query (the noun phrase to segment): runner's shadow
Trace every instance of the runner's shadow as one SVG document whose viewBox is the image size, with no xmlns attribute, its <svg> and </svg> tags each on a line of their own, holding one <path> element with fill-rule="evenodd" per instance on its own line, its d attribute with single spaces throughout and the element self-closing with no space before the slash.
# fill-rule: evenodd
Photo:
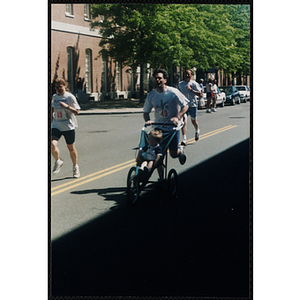
<svg viewBox="0 0 300 300">
<path fill-rule="evenodd" d="M 55 179 L 51 179 L 51 182 L 53 182 L 65 180 L 70 179 L 74 179 L 74 177 L 69 177 L 71 176 L 62 178 Z"/>
<path fill-rule="evenodd" d="M 124 202 L 124 198 L 126 197 L 126 188 L 122 187 L 118 188 L 113 188 L 95 189 L 91 189 L 75 191 L 72 191 L 71 194 L 83 195 L 88 194 L 96 194 L 103 197 L 105 201 L 112 201 L 116 202 L 116 205 L 117 206 L 112 207 L 110 208 L 112 209 Z"/>
<path fill-rule="evenodd" d="M 96 194 L 101 195 L 109 193 L 125 192 L 126 190 L 126 188 L 121 187 L 119 188 L 113 188 L 95 189 L 91 189 L 76 191 L 72 191 L 71 194 L 85 194 L 98 193 Z"/>
</svg>

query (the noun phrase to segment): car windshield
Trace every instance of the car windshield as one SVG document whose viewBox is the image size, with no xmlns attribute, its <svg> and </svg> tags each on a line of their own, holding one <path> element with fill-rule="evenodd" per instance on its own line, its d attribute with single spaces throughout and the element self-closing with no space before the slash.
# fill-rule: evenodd
<svg viewBox="0 0 300 300">
<path fill-rule="evenodd" d="M 230 86 L 222 86 L 224 87 L 219 87 L 220 91 L 226 93 L 226 94 L 231 93 L 232 93 L 232 87 Z"/>
<path fill-rule="evenodd" d="M 246 87 L 242 86 L 240 87 L 238 86 L 236 87 L 238 91 L 246 91 L 247 90 Z"/>
</svg>

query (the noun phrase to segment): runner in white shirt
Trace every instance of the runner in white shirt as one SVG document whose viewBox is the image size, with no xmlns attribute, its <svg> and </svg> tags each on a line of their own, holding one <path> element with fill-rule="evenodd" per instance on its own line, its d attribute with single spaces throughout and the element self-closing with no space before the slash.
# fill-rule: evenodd
<svg viewBox="0 0 300 300">
<path fill-rule="evenodd" d="M 73 177 L 77 178 L 80 177 L 79 167 L 77 163 L 78 159 L 78 154 L 75 148 L 75 128 L 78 127 L 77 122 L 75 115 L 79 114 L 80 107 L 77 102 L 76 98 L 70 93 L 66 91 L 66 84 L 65 79 L 59 78 L 55 80 L 55 88 L 57 93 L 53 96 L 52 100 L 51 131 L 51 152 L 56 161 L 54 166 L 53 173 L 56 174 L 60 171 L 61 166 L 63 165 L 63 161 L 59 158 L 59 150 L 57 146 L 59 139 L 63 135 L 66 141 L 68 150 L 69 150 L 71 159 L 73 163 Z"/>
<path fill-rule="evenodd" d="M 213 100 L 212 107 L 211 111 L 216 112 L 217 112 L 216 105 L 217 99 L 217 95 L 221 95 L 218 92 L 217 80 L 215 79 L 213 83 L 215 83 L 212 86 L 211 90 L 213 91 Z"/>
<path fill-rule="evenodd" d="M 184 73 L 184 81 L 179 82 L 179 89 L 185 96 L 190 101 L 189 104 L 189 108 L 186 114 L 191 116 L 191 121 L 195 129 L 195 138 L 196 142 L 198 140 L 200 136 L 200 132 L 199 125 L 197 121 L 197 108 L 198 110 L 197 100 L 196 96 L 200 97 L 203 96 L 203 92 L 199 84 L 195 81 L 191 79 L 193 75 L 191 70 L 186 70 Z M 184 126 L 182 129 L 183 137 L 183 141 L 181 144 L 186 146 L 187 144 L 186 140 L 187 124 L 187 116 L 184 116 Z"/>
<path fill-rule="evenodd" d="M 150 92 L 147 96 L 144 106 L 144 119 L 146 122 L 146 124 L 152 124 L 153 122 L 150 118 L 150 113 L 153 107 L 155 109 L 155 113 L 154 118 L 156 122 L 171 124 L 176 124 L 178 129 L 183 124 L 182 118 L 188 109 L 188 104 L 189 100 L 177 89 L 172 87 L 166 86 L 168 75 L 167 71 L 163 69 L 159 68 L 155 70 L 153 75 L 155 80 L 155 89 Z M 172 140 L 169 146 L 169 152 L 171 157 L 174 158 L 178 157 L 181 164 L 184 164 L 186 160 L 186 155 L 182 152 L 182 148 L 178 146 L 179 142 L 180 131 L 178 130 L 177 133 Z M 161 166 L 158 171 L 161 179 L 162 177 L 162 169 Z M 166 131 L 166 128 L 159 128 L 163 131 Z"/>
</svg>

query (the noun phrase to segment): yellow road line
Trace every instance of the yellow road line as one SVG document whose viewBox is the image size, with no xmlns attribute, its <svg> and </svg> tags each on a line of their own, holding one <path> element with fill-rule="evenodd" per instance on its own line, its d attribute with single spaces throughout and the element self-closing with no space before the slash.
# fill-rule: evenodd
<svg viewBox="0 0 300 300">
<path fill-rule="evenodd" d="M 91 174 L 80 178 L 79 179 L 75 179 L 74 181 L 63 184 L 55 187 L 51 188 L 51 191 L 67 186 L 73 184 L 73 182 L 79 183 L 77 182 L 82 181 L 90 177 L 96 176 L 97 175 L 111 170 L 115 168 L 119 167 L 123 165 L 126 165 L 130 163 L 134 163 L 135 161 L 135 159 L 132 160 L 128 161 L 115 166 L 111 167 L 108 168 Z"/>
<path fill-rule="evenodd" d="M 134 161 L 128 164 L 124 165 L 123 166 L 116 169 L 109 168 L 112 169 L 112 170 L 94 177 L 91 178 L 74 184 L 66 187 L 55 192 L 51 193 L 51 196 L 53 196 L 57 194 L 61 193 L 65 191 L 73 188 L 84 184 L 95 180 L 100 178 L 111 174 L 121 170 L 129 167 L 130 166 L 134 166 L 135 164 L 135 159 Z M 61 188 L 61 186 L 58 187 Z M 73 180 L 72 183 L 74 182 Z"/>
<path fill-rule="evenodd" d="M 53 196 L 73 188 L 82 185 L 100 178 L 111 174 L 129 167 L 135 165 L 136 160 L 134 159 L 129 161 L 113 166 L 97 172 L 91 174 L 61 185 L 51 188 L 51 191 L 55 191 L 51 193 L 51 196 Z M 205 134 L 201 135 L 199 140 L 201 140 L 212 136 L 230 129 L 237 127 L 237 125 L 228 125 L 228 126 L 209 132 Z M 194 139 L 191 139 L 187 141 L 190 144 L 196 142 Z"/>
<path fill-rule="evenodd" d="M 204 139 L 220 133 L 236 127 L 238 126 L 236 125 L 231 125 L 224 127 L 207 133 L 202 135 L 201 134 L 199 140 L 203 140 Z M 186 143 L 190 144 L 196 142 L 195 139 L 190 139 L 186 141 L 188 142 Z"/>
</svg>

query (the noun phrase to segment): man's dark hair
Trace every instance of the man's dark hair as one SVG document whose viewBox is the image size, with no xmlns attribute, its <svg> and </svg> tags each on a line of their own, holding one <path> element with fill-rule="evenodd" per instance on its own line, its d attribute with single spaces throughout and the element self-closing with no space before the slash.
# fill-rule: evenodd
<svg viewBox="0 0 300 300">
<path fill-rule="evenodd" d="M 164 79 L 168 79 L 168 72 L 164 69 L 160 68 L 156 68 L 158 69 L 155 69 L 153 73 L 153 77 L 155 77 L 156 74 L 161 73 L 163 74 L 164 78 Z"/>
</svg>

